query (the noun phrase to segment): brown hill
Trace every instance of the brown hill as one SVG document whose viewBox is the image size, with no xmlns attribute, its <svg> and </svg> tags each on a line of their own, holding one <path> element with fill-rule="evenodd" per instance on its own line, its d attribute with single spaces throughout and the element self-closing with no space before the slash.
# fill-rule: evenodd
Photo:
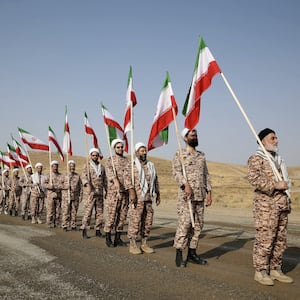
<svg viewBox="0 0 300 300">
<path fill-rule="evenodd" d="M 213 199 L 215 207 L 216 206 L 238 208 L 252 208 L 252 198 L 253 190 L 246 178 L 247 170 L 246 166 L 237 165 L 213 162 L 208 162 L 208 167 L 212 181 L 213 191 Z M 170 202 L 176 201 L 177 195 L 177 187 L 172 175 L 172 162 L 169 160 L 153 157 L 149 157 L 149 160 L 154 162 L 158 173 L 161 191 L 161 197 L 164 202 Z M 300 167 L 291 167 L 289 170 L 289 174 L 292 181 L 292 201 L 294 210 L 300 210 Z M 42 162 L 44 166 L 44 171 L 45 173 L 49 172 L 49 157 L 47 153 L 41 152 L 31 152 L 29 153 L 33 166 L 38 162 Z M 78 156 L 73 156 L 72 159 L 76 161 L 78 173 L 81 173 L 82 167 L 86 160 L 84 157 Z M 60 164 L 60 172 L 66 172 L 66 162 Z M 51 153 L 51 159 L 57 159 L 59 162 L 59 156 L 55 153 Z"/>
</svg>

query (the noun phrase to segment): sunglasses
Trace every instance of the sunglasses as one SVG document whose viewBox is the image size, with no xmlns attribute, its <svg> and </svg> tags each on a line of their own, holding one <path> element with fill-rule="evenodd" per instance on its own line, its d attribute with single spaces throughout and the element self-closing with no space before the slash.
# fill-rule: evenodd
<svg viewBox="0 0 300 300">
<path fill-rule="evenodd" d="M 121 146 L 117 146 L 114 148 L 119 149 L 123 149 L 125 147 Z"/>
</svg>

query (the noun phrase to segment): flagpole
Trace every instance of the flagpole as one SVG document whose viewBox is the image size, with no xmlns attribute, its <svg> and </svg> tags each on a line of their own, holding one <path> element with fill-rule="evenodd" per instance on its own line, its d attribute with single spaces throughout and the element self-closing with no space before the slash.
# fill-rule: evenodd
<svg viewBox="0 0 300 300">
<path fill-rule="evenodd" d="M 131 172 L 132 184 L 134 188 L 134 151 L 135 153 L 134 148 L 133 131 L 133 104 L 131 100 L 130 103 L 130 140 L 131 158 Z"/>
<path fill-rule="evenodd" d="M 172 105 L 172 110 L 175 127 L 176 134 L 178 146 L 180 158 L 180 161 L 182 166 L 183 176 L 187 182 L 187 177 L 185 167 L 182 160 L 182 151 L 180 141 L 180 136 L 178 128 L 178 124 L 177 123 L 175 110 L 173 106 Z M 191 200 L 192 199 L 188 198 L 188 202 L 190 217 L 193 229 L 195 226 L 195 224 L 193 211 L 192 207 Z"/>
<path fill-rule="evenodd" d="M 249 127 L 266 156 L 272 167 L 273 163 L 269 155 L 269 154 L 262 143 L 248 117 L 240 103 L 238 99 L 230 85 L 225 76 L 222 72 L 220 72 L 221 76 L 230 92 L 237 105 L 244 117 Z M 280 181 L 283 179 L 282 178 L 277 169 L 278 168 L 272 168 L 278 180 Z M 288 197 L 290 198 L 290 194 L 288 190 L 285 191 Z"/>
<path fill-rule="evenodd" d="M 23 145 L 23 147 L 25 151 L 29 161 L 29 163 L 32 167 L 33 169 L 33 166 L 28 152 L 26 148 L 26 146 L 22 140 L 21 138 L 21 141 Z"/>
<path fill-rule="evenodd" d="M 90 178 L 89 165 L 89 161 L 88 152 L 89 154 L 88 145 L 88 141 L 87 132 L 85 135 L 86 154 L 86 160 L 87 174 L 89 184 L 90 182 Z"/>
<path fill-rule="evenodd" d="M 52 179 L 51 164 L 51 159 L 52 161 L 51 152 L 51 145 L 50 141 L 48 142 L 49 148 L 49 174 L 50 174 L 49 176 L 50 180 L 50 184 L 52 184 Z"/>
</svg>

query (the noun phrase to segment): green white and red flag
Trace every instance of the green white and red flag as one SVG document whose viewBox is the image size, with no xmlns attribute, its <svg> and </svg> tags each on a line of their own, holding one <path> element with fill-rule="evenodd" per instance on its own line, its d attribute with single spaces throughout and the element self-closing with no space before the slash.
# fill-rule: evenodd
<svg viewBox="0 0 300 300">
<path fill-rule="evenodd" d="M 1 162 L 7 166 L 8 167 L 17 167 L 20 165 L 17 162 L 9 157 L 8 154 L 1 151 L 0 152 L 0 162 Z"/>
<path fill-rule="evenodd" d="M 21 128 L 18 128 L 19 134 L 21 139 L 23 143 L 28 145 L 31 148 L 37 150 L 45 151 L 49 151 L 49 145 L 45 143 L 41 140 L 27 131 Z"/>
<path fill-rule="evenodd" d="M 126 136 L 122 127 L 121 126 L 103 104 L 104 103 L 101 103 L 101 107 L 104 120 L 105 125 L 106 124 L 108 131 L 110 145 L 113 139 L 118 139 L 124 140 L 125 146 L 124 152 L 128 152 L 128 142 Z"/>
<path fill-rule="evenodd" d="M 206 45 L 202 37 L 200 37 L 199 45 L 196 60 L 192 81 L 182 112 L 185 117 L 185 127 L 191 130 L 195 128 L 199 121 L 200 117 L 201 95 L 210 87 L 212 79 L 216 74 L 221 72 L 220 68 L 212 55 L 209 49 Z"/>
<path fill-rule="evenodd" d="M 133 124 L 132 115 L 133 117 L 132 109 L 137 103 L 136 95 L 134 89 L 133 90 L 132 71 L 132 67 L 130 66 L 127 85 L 126 102 L 126 106 L 124 120 L 124 132 L 125 136 L 131 129 Z"/>
<path fill-rule="evenodd" d="M 12 136 L 13 145 L 16 151 L 16 152 L 20 158 L 28 163 L 29 163 L 29 157 L 28 157 L 26 152 L 22 147 L 18 141 Z"/>
<path fill-rule="evenodd" d="M 64 161 L 64 156 L 61 148 L 59 144 L 56 136 L 52 128 L 49 125 L 48 130 L 48 138 L 49 142 L 52 142 L 55 146 L 59 155 L 61 160 Z M 50 147 L 49 148 L 50 150 Z"/>
<path fill-rule="evenodd" d="M 84 121 L 85 133 L 92 136 L 93 144 L 94 148 L 95 148 L 99 149 L 99 156 L 101 160 L 103 157 L 102 153 L 100 149 L 98 145 L 98 140 L 94 130 L 91 125 L 88 119 L 86 112 L 85 111 L 84 117 Z"/>
<path fill-rule="evenodd" d="M 24 168 L 28 163 L 28 162 L 21 159 L 17 153 L 15 148 L 11 145 L 8 142 L 7 145 L 7 151 L 9 158 L 15 161 L 17 166 L 21 166 L 21 163 Z"/>
<path fill-rule="evenodd" d="M 63 152 L 69 155 L 70 156 L 72 156 L 72 145 L 70 135 L 70 130 L 68 121 L 67 110 L 67 106 L 65 109 L 65 118 L 64 131 L 63 148 Z"/>
<path fill-rule="evenodd" d="M 155 114 L 153 123 L 149 137 L 148 142 L 148 151 L 153 149 L 164 145 L 168 143 L 168 127 L 170 123 L 174 120 L 174 116 L 177 116 L 178 110 L 171 83 L 169 74 L 167 71 L 166 77 L 160 95 L 157 106 L 156 114 Z"/>
</svg>

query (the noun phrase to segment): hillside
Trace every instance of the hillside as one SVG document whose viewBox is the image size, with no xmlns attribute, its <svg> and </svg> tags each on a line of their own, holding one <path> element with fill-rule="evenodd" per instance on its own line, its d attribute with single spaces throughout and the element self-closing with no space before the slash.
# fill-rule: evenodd
<svg viewBox="0 0 300 300">
<path fill-rule="evenodd" d="M 246 166 L 235 165 L 215 162 L 208 162 L 208 166 L 212 182 L 213 190 L 213 200 L 215 206 L 238 208 L 252 208 L 252 199 L 253 189 L 249 184 L 246 177 L 247 170 Z M 164 202 L 176 201 L 177 197 L 177 187 L 172 176 L 172 169 L 170 160 L 152 157 L 150 155 L 149 160 L 154 162 L 158 173 L 161 191 L 161 197 Z M 300 210 L 300 167 L 291 167 L 289 170 L 289 174 L 292 181 L 292 201 L 294 210 Z M 42 162 L 44 165 L 44 171 L 46 174 L 49 170 L 49 157 L 47 153 L 39 152 L 31 152 L 29 153 L 33 167 L 36 162 Z M 71 158 L 77 162 L 77 170 L 80 174 L 82 167 L 86 160 L 84 157 L 74 156 Z M 60 172 L 66 172 L 66 162 L 60 164 Z M 56 153 L 52 153 L 52 159 L 60 160 Z"/>
</svg>

